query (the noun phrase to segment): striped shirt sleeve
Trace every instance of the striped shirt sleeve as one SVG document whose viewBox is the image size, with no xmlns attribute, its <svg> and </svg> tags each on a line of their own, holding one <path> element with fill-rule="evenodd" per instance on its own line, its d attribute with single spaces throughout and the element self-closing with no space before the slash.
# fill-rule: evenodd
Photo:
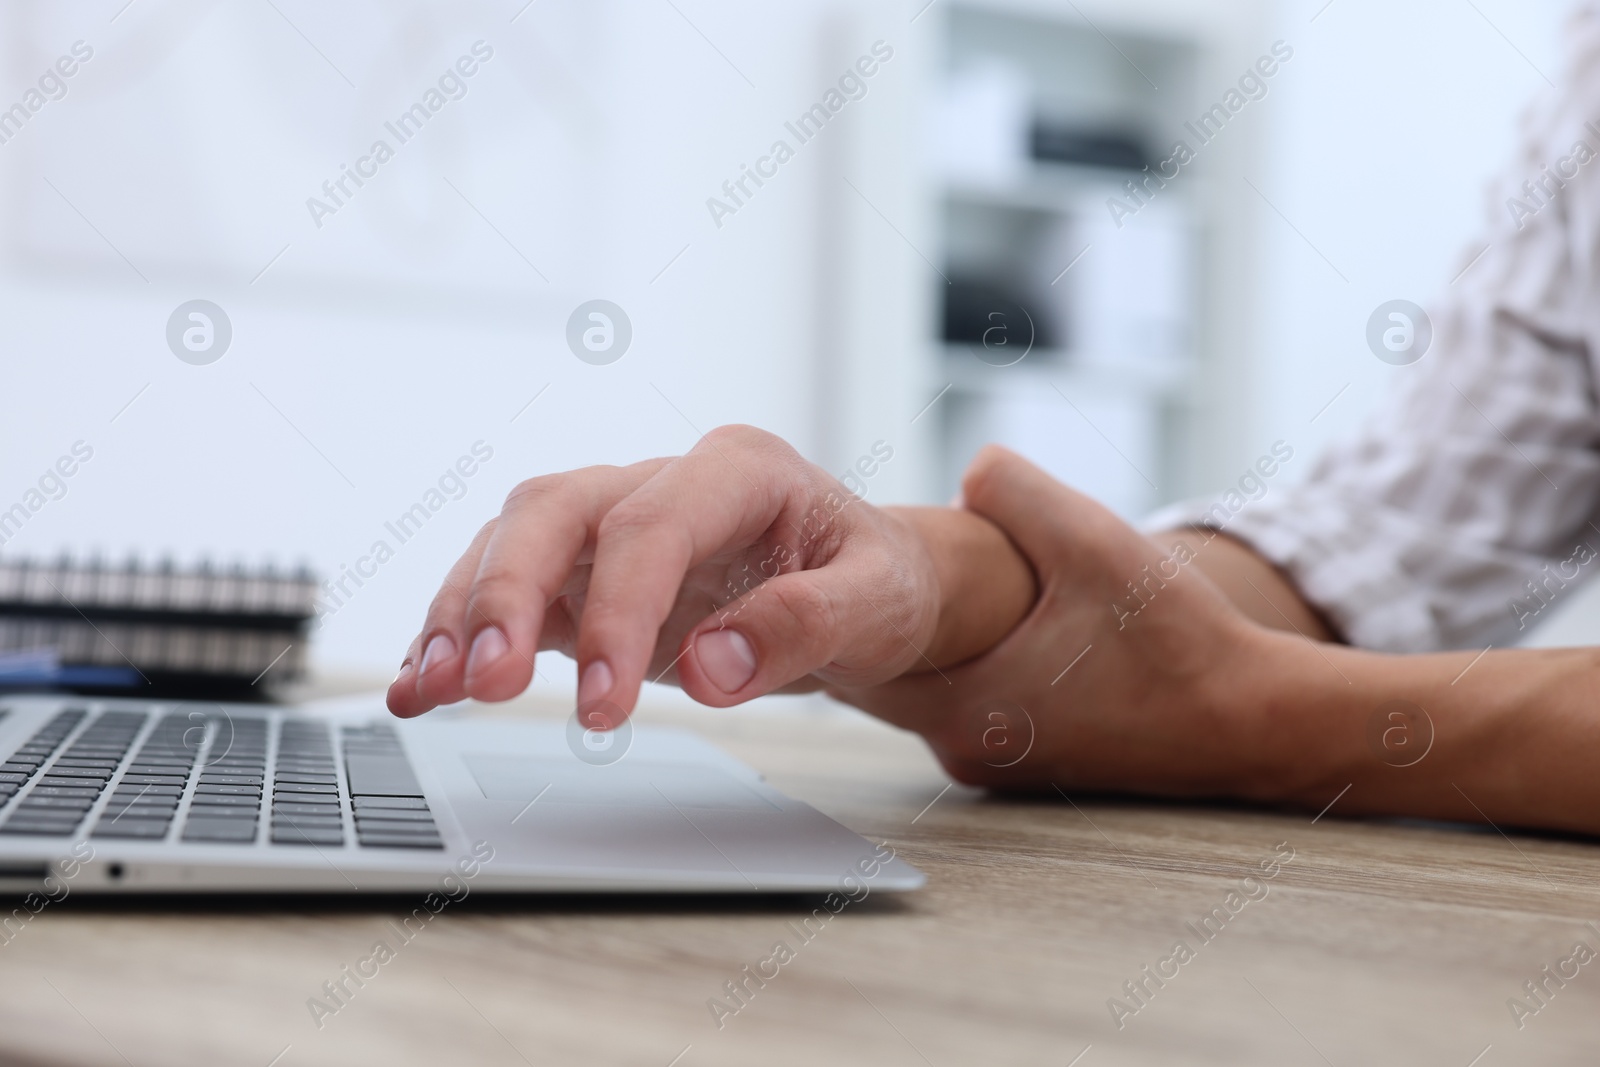
<svg viewBox="0 0 1600 1067">
<path fill-rule="evenodd" d="M 1427 311 L 1435 328 L 1431 347 L 1420 362 L 1399 370 L 1401 385 L 1359 431 L 1329 448 L 1302 483 L 1271 493 L 1224 519 L 1209 501 L 1179 505 L 1154 515 L 1147 526 L 1197 525 L 1223 529 L 1284 570 L 1348 643 L 1398 653 L 1509 644 L 1533 626 L 1556 595 L 1600 569 L 1600 418 L 1596 358 L 1600 345 L 1600 13 L 1586 5 L 1571 17 L 1567 71 L 1557 96 L 1534 107 L 1524 121 L 1517 157 L 1493 192 L 1488 233 L 1460 261 L 1464 272 Z"/>
</svg>

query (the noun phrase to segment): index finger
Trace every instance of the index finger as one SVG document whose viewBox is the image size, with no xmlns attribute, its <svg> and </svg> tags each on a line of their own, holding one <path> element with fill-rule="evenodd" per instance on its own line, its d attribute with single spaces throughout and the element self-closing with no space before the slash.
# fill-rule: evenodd
<svg viewBox="0 0 1600 1067">
<path fill-rule="evenodd" d="M 626 468 L 593 468 L 524 481 L 509 494 L 500 516 L 484 527 L 470 549 L 446 576 L 402 670 L 390 689 L 390 705 L 399 714 L 414 715 L 469 695 L 481 699 L 504 701 L 525 688 L 532 674 L 542 616 L 593 542 L 593 530 L 610 506 L 627 495 L 666 461 L 656 460 Z"/>
<path fill-rule="evenodd" d="M 580 707 L 602 699 L 627 714 L 635 704 L 661 628 L 672 609 L 686 574 L 692 567 L 729 546 L 754 544 L 769 528 L 801 510 L 795 503 L 798 489 L 811 489 L 816 471 L 777 437 L 748 427 L 722 427 L 705 436 L 688 454 L 668 465 L 609 512 L 601 524 L 576 649 L 580 674 L 578 697 Z"/>
<path fill-rule="evenodd" d="M 530 683 L 546 611 L 561 593 L 575 568 L 591 553 L 597 528 L 612 508 L 670 461 L 652 460 L 625 467 L 594 467 L 525 483 L 513 494 L 484 549 L 475 576 L 469 579 L 460 648 L 468 651 L 455 663 L 465 694 L 485 702 L 511 699 Z"/>
</svg>

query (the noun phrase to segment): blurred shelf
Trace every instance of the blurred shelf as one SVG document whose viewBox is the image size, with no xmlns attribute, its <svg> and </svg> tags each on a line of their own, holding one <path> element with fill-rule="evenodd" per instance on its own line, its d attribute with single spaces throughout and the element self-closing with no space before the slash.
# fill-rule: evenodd
<svg viewBox="0 0 1600 1067">
<path fill-rule="evenodd" d="M 942 277 L 928 279 L 931 307 L 914 355 L 920 365 L 909 379 L 951 393 L 927 425 L 942 437 L 940 492 L 953 492 L 972 453 L 986 441 L 1006 444 L 1130 518 L 1185 490 L 1197 455 L 1195 414 L 1208 400 L 1207 381 L 1216 356 L 1201 280 L 1212 276 L 1218 246 L 1210 223 L 1219 189 L 1198 158 L 1169 178 L 1156 171 L 1193 115 L 1204 111 L 1214 68 L 1239 40 L 1259 38 L 1263 13 L 1248 0 L 1225 0 L 1201 10 L 1184 0 L 952 0 L 929 13 L 943 53 L 928 94 L 926 215 Z M 991 320 L 1003 326 L 1014 308 L 1026 308 L 1041 346 L 1007 367 L 985 362 L 1001 351 L 942 339 L 945 332 L 975 336 Z M 1148 197 L 1129 193 L 1129 183 L 1144 184 L 1152 172 L 1163 184 Z M 1153 161 L 1147 170 L 1107 164 L 1131 162 L 1130 143 Z M 1038 158 L 1040 150 L 1073 160 Z"/>
<path fill-rule="evenodd" d="M 1059 214 L 1081 210 L 1086 206 L 1100 207 L 1100 198 L 1120 194 L 1126 182 L 1143 172 L 1073 164 L 1038 164 L 1027 175 L 1008 183 L 989 183 L 960 178 L 946 179 L 936 191 L 951 204 Z M 1187 207 L 1197 191 L 1199 182 L 1185 172 L 1160 191 L 1161 198 L 1176 206 Z"/>
<path fill-rule="evenodd" d="M 1137 396 L 1158 403 L 1188 390 L 1194 377 L 1192 360 L 1090 357 L 1082 353 L 1037 348 L 1018 363 L 1001 367 L 983 362 L 974 352 L 980 347 L 946 343 L 942 348 L 939 366 L 945 379 L 958 391 L 978 395 L 998 395 L 1034 392 L 1056 388 L 1066 391 L 1080 389 Z"/>
<path fill-rule="evenodd" d="M 1085 32 L 1104 33 L 1110 38 L 1148 42 L 1176 49 L 1210 46 L 1227 39 L 1227 33 L 1239 24 L 1252 25 L 1257 18 L 1246 0 L 1221 0 L 1199 5 L 1190 0 L 1079 0 L 1069 5 L 1057 0 L 960 0 L 950 6 L 955 10 L 987 16 L 1032 21 L 1048 26 L 1070 18 L 1084 20 L 1078 24 Z"/>
</svg>

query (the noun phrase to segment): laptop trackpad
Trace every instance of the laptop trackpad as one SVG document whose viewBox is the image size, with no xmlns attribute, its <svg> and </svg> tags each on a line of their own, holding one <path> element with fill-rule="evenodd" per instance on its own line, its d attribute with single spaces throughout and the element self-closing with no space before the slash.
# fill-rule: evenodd
<svg viewBox="0 0 1600 1067">
<path fill-rule="evenodd" d="M 462 753 L 461 758 L 485 798 L 490 800 L 526 803 L 538 798 L 540 804 L 570 804 L 638 808 L 740 810 L 782 810 L 717 767 L 703 765 L 688 766 L 626 759 L 607 766 L 593 766 L 576 761 L 506 754 Z"/>
</svg>

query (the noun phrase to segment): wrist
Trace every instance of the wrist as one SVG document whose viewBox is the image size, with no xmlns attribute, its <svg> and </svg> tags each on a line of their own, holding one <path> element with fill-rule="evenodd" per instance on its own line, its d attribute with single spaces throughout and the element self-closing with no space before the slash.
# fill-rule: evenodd
<svg viewBox="0 0 1600 1067">
<path fill-rule="evenodd" d="M 1202 687 L 1201 699 L 1212 720 L 1221 725 L 1229 793 L 1259 802 L 1286 802 L 1317 793 L 1323 782 L 1339 775 L 1338 766 L 1350 761 L 1341 731 L 1330 731 L 1324 687 L 1334 684 L 1348 688 L 1325 657 L 1346 651 L 1333 646 L 1320 646 L 1300 636 L 1265 627 L 1241 618 Z"/>
<path fill-rule="evenodd" d="M 961 509 L 929 507 L 895 507 L 882 509 L 891 521 L 901 524 L 916 548 L 925 555 L 929 576 L 927 596 L 932 623 L 923 656 L 911 670 L 927 669 L 928 661 L 941 668 L 965 662 L 990 650 L 1014 630 L 1032 608 L 1037 598 L 1037 582 L 1031 566 L 999 528 L 982 517 Z"/>
</svg>

